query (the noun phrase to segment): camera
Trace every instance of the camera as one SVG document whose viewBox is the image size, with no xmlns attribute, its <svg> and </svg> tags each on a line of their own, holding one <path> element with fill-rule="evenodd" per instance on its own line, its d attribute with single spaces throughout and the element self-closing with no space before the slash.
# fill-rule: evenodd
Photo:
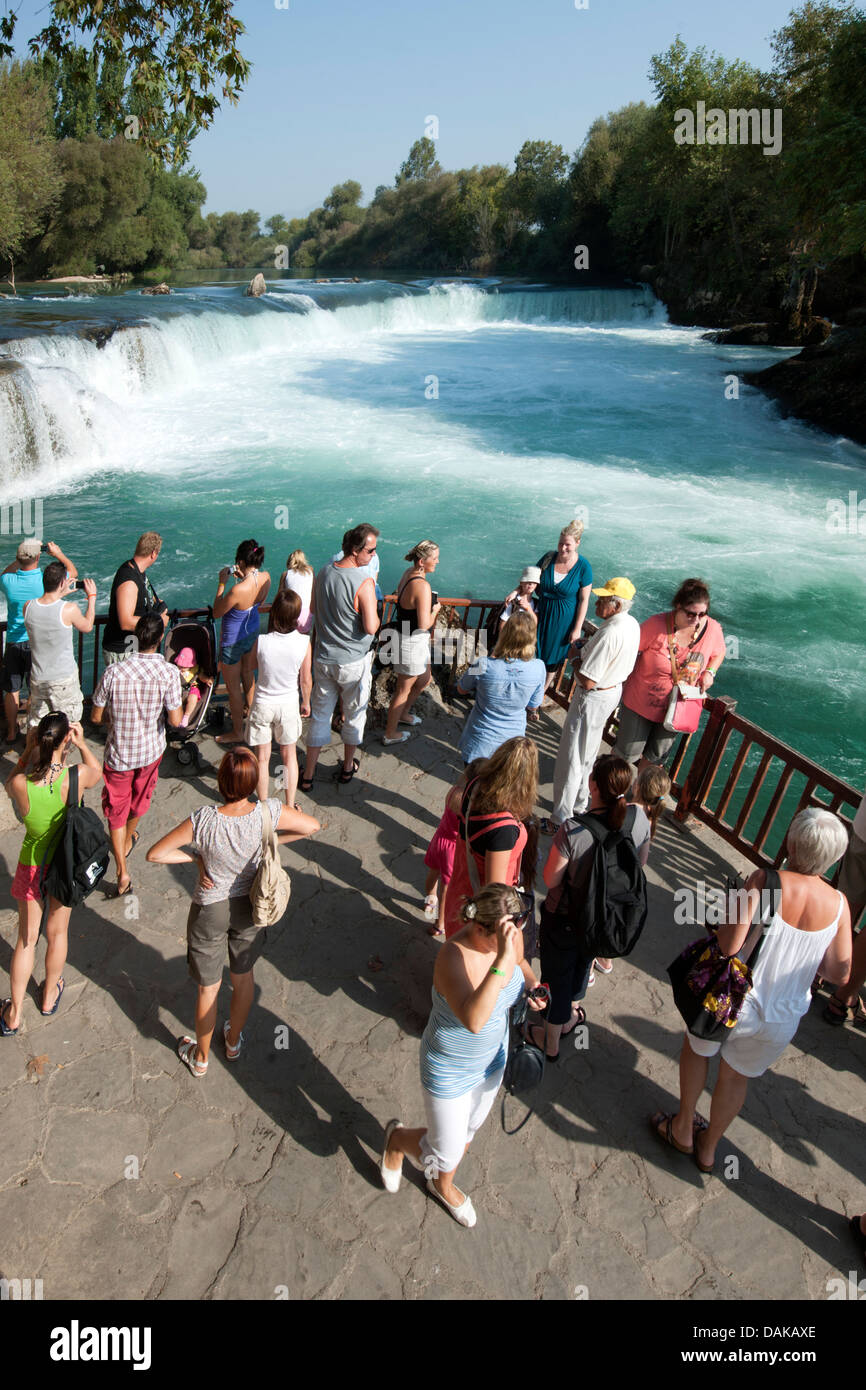
<svg viewBox="0 0 866 1390">
<path fill-rule="evenodd" d="M 438 591 L 431 591 L 431 605 L 434 606 L 438 603 L 439 599 Z"/>
<path fill-rule="evenodd" d="M 73 580 L 70 584 L 70 588 L 74 590 L 79 590 L 83 591 L 85 587 L 85 581 L 80 578 Z"/>
<path fill-rule="evenodd" d="M 40 553 L 43 554 L 50 553 L 50 546 L 46 543 L 42 543 L 40 547 Z"/>
</svg>

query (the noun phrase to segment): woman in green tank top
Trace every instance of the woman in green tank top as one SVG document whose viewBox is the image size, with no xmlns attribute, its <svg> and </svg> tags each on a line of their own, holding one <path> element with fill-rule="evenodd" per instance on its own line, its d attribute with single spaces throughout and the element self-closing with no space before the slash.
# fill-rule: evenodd
<svg viewBox="0 0 866 1390">
<path fill-rule="evenodd" d="M 11 890 L 19 909 L 19 933 L 10 968 L 11 998 L 0 1001 L 0 1037 L 18 1033 L 22 1005 L 33 969 L 42 912 L 41 882 L 63 832 L 70 781 L 65 764 L 69 749 L 73 744 L 80 751 L 79 790 L 94 786 L 102 779 L 102 767 L 85 744 L 81 724 L 71 724 L 64 713 L 47 714 L 39 723 L 33 748 L 20 762 L 7 787 L 24 822 L 25 836 Z M 62 970 L 66 960 L 68 926 L 71 910 L 50 896 L 45 926 L 46 941 L 45 978 L 42 994 L 42 1013 L 47 1016 L 56 1012 L 64 987 Z"/>
</svg>

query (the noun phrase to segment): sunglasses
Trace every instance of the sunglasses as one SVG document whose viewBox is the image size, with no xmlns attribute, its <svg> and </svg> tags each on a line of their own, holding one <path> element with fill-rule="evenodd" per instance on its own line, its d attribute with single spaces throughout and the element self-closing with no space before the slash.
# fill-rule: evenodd
<svg viewBox="0 0 866 1390">
<path fill-rule="evenodd" d="M 681 611 L 683 611 L 687 617 L 694 619 L 698 619 L 706 616 L 707 610 L 694 610 L 686 608 L 682 608 Z"/>
<path fill-rule="evenodd" d="M 525 921 L 531 912 L 533 905 L 533 896 L 530 894 L 519 889 L 514 889 L 514 892 L 521 904 L 521 909 L 519 912 L 508 914 L 509 919 L 517 925 Z"/>
</svg>

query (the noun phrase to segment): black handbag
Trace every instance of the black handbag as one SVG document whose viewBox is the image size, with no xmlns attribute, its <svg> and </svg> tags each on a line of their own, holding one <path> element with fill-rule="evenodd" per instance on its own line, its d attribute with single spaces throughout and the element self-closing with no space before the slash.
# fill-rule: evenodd
<svg viewBox="0 0 866 1390">
<path fill-rule="evenodd" d="M 529 1011 L 529 996 L 525 994 L 512 1007 L 509 1013 L 508 1055 L 503 1080 L 503 1095 L 501 1107 L 501 1119 L 503 1131 L 508 1134 L 516 1134 L 534 1113 L 531 1105 L 522 1121 L 513 1129 L 509 1130 L 505 1120 L 506 1100 L 508 1095 L 524 1097 L 538 1086 L 543 1079 L 546 1062 L 545 1051 L 525 1037 L 523 1030 Z M 538 1011 L 534 1015 L 534 1020 L 543 1026 L 547 1015 Z M 548 990 L 547 995 L 548 1008 L 550 998 Z"/>
</svg>

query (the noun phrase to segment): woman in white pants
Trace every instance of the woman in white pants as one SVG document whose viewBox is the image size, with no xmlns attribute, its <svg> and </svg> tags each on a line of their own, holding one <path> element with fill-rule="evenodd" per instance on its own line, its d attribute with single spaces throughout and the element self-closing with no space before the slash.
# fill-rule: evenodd
<svg viewBox="0 0 866 1390">
<path fill-rule="evenodd" d="M 472 1228 L 477 1220 L 471 1198 L 455 1187 L 454 1178 L 459 1162 L 492 1107 L 504 1074 L 509 1009 L 523 994 L 539 987 L 530 965 L 524 959 L 521 926 L 529 910 L 523 895 L 505 884 L 489 884 L 462 907 L 463 928 L 439 950 L 433 979 L 432 1010 L 421 1045 L 421 1078 L 427 1117 L 427 1127 L 406 1129 L 395 1119 L 388 1123 L 380 1169 L 384 1185 L 392 1193 L 399 1189 L 404 1156 L 426 1175 L 428 1189 L 461 1225 Z M 541 1010 L 544 1002 L 530 998 L 530 1007 Z"/>
</svg>

